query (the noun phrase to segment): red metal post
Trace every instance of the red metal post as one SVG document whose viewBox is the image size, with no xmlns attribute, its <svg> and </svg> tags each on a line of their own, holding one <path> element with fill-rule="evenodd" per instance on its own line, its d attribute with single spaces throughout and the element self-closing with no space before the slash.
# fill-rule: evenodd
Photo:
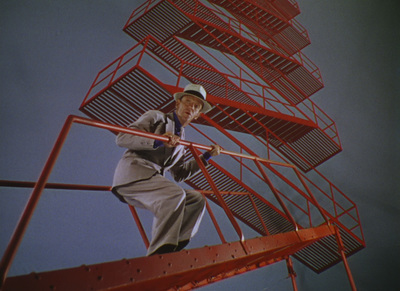
<svg viewBox="0 0 400 291">
<path fill-rule="evenodd" d="M 57 158 L 65 141 L 73 121 L 73 117 L 69 116 L 66 121 L 49 156 L 40 176 L 36 184 L 21 216 L 0 263 L 0 290 L 2 287 L 17 250 L 22 240 L 24 234 L 44 188 Z"/>
<path fill-rule="evenodd" d="M 226 243 L 226 241 L 221 230 L 212 210 L 207 200 L 205 200 L 206 204 L 206 207 L 211 219 L 212 220 L 218 234 L 220 238 L 222 243 Z M 203 195 L 204 197 L 204 193 L 202 193 Z"/>
<path fill-rule="evenodd" d="M 345 267 L 347 275 L 348 275 L 350 285 L 352 289 L 352 291 L 357 291 L 357 289 L 349 266 L 348 263 L 345 253 L 345 248 L 342 241 L 339 229 L 337 226 L 335 226 L 336 238 L 338 246 L 338 251 L 342 258 L 343 263 Z"/>
<path fill-rule="evenodd" d="M 298 226 L 296 222 L 288 209 L 276 190 L 271 181 L 268 177 L 265 172 L 262 168 L 260 164 L 256 159 L 254 162 L 256 162 L 255 163 L 263 177 L 265 182 L 267 183 L 275 197 L 285 213 L 288 218 L 294 226 L 296 230 L 298 230 Z"/>
<path fill-rule="evenodd" d="M 149 245 L 149 241 L 148 239 L 145 231 L 138 215 L 134 207 L 130 205 L 129 204 L 129 208 L 133 216 L 138 228 L 141 235 L 146 248 L 148 249 Z"/>
<path fill-rule="evenodd" d="M 262 225 L 266 235 L 270 235 L 269 231 L 266 225 L 265 224 L 265 223 L 260 214 L 260 212 L 255 202 L 254 201 L 253 197 L 249 194 L 248 195 L 248 196 L 255 211 L 259 220 Z"/>
<path fill-rule="evenodd" d="M 296 175 L 302 184 L 304 188 L 305 188 L 307 193 L 311 199 L 314 206 L 316 206 L 319 211 L 321 215 L 328 224 L 329 222 L 329 220 L 325 213 L 326 213 L 319 204 L 315 197 L 308 186 L 305 182 L 300 173 L 298 169 L 294 167 L 293 169 Z"/>
<path fill-rule="evenodd" d="M 287 257 L 286 260 L 287 267 L 289 275 L 291 278 L 293 289 L 294 291 L 298 291 L 297 285 L 296 283 L 296 279 L 297 275 L 294 270 L 293 265 L 293 263 L 290 257 Z"/>
<path fill-rule="evenodd" d="M 244 249 L 247 254 L 248 252 L 247 247 L 245 246 L 243 242 L 244 240 L 244 236 L 242 231 L 240 227 L 229 208 L 226 204 L 224 200 L 216 186 L 211 177 L 208 173 L 201 159 L 197 154 L 193 145 L 190 145 L 190 149 L 193 155 L 204 175 L 213 190 L 219 201 L 222 208 L 223 208 L 231 223 L 234 228 L 239 236 L 241 242 Z"/>
</svg>

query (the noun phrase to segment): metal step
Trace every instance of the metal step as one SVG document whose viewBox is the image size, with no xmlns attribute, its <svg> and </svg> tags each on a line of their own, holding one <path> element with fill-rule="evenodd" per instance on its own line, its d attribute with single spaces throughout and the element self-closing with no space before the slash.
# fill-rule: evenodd
<svg viewBox="0 0 400 291">
<path fill-rule="evenodd" d="M 252 31 L 259 36 L 259 38 L 279 52 L 284 52 L 289 55 L 293 55 L 311 43 L 305 30 L 299 31 L 290 23 L 285 19 L 278 17 L 275 10 L 270 7 L 269 10 L 251 1 L 233 0 L 213 0 L 208 2 L 210 2 L 223 8 L 230 12 L 233 16 L 243 23 Z M 295 24 L 300 27 L 298 23 Z"/>
<path fill-rule="evenodd" d="M 143 51 L 152 56 L 156 55 L 160 59 L 154 58 L 160 66 L 164 64 L 192 82 L 199 82 L 204 85 L 208 93 L 208 99 L 215 107 L 207 114 L 217 123 L 228 129 L 259 136 L 275 147 L 285 156 L 302 170 L 307 171 L 341 151 L 341 147 L 309 119 L 304 119 L 265 109 L 225 76 L 175 38 L 171 38 L 164 47 L 154 41 L 148 41 L 145 47 L 137 51 L 137 55 L 141 55 Z M 163 82 L 153 75 L 155 68 L 148 65 L 149 72 L 143 68 L 147 63 L 129 59 L 131 55 L 130 50 L 114 63 L 123 63 L 125 67 L 117 68 L 112 72 L 105 71 L 110 75 L 119 77 L 105 82 L 105 87 L 96 88 L 96 93 L 92 93 L 92 89 L 99 86 L 95 81 L 80 109 L 91 117 L 102 121 L 125 126 L 136 120 L 142 114 L 148 110 L 156 109 L 166 112 L 174 110 L 174 102 L 171 96 L 178 88 Z M 107 78 L 101 71 L 96 79 L 102 80 Z M 199 118 L 196 122 L 209 125 L 203 118 Z M 108 66 L 115 68 L 113 63 Z M 314 146 L 316 141 L 320 146 Z"/>
<path fill-rule="evenodd" d="M 278 54 L 272 50 L 244 36 L 244 32 L 240 34 L 216 15 L 208 8 L 199 2 L 181 1 L 174 3 L 166 1 L 159 1 L 143 14 L 138 15 L 127 24 L 123 30 L 139 42 L 147 35 L 154 35 L 162 44 L 174 36 L 180 37 L 233 55 L 242 61 L 259 76 L 263 79 L 292 104 L 297 104 L 312 95 L 323 87 L 319 74 L 311 73 L 298 61 L 290 57 Z M 167 22 L 159 22 L 163 18 Z"/>
<path fill-rule="evenodd" d="M 290 20 L 300 14 L 300 10 L 298 5 L 296 1 L 294 0 L 276 0 L 272 1 L 258 0 L 244 0 L 247 2 L 254 3 L 268 10 L 274 10 L 276 14 L 287 20 Z"/>
</svg>

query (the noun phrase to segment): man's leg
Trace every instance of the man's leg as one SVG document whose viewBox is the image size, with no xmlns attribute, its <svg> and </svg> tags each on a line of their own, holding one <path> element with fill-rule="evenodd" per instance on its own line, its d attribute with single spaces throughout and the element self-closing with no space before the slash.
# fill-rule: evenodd
<svg viewBox="0 0 400 291">
<path fill-rule="evenodd" d="M 166 178 L 157 174 L 148 180 L 136 182 L 119 188 L 117 190 L 124 198 L 131 205 L 145 208 L 151 211 L 154 215 L 152 230 L 152 239 L 148 251 L 148 256 L 160 248 L 160 252 L 166 252 L 175 250 L 173 246 L 177 246 L 180 239 L 181 226 L 185 215 L 185 208 L 186 194 L 184 190 L 173 182 Z"/>
<path fill-rule="evenodd" d="M 189 242 L 192 237 L 196 234 L 198 230 L 203 216 L 205 211 L 205 202 L 204 198 L 202 194 L 194 190 L 185 190 L 186 194 L 186 199 L 185 208 L 179 239 L 179 243 L 176 251 L 183 249 Z"/>
</svg>

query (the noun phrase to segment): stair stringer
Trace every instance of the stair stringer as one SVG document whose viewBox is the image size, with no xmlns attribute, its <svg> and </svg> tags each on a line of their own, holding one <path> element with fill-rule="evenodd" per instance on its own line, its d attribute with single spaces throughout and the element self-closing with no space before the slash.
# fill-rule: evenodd
<svg viewBox="0 0 400 291">
<path fill-rule="evenodd" d="M 120 260 L 71 268 L 11 277 L 7 277 L 3 291 L 20 290 L 29 290 L 33 291 L 46 290 L 70 291 L 91 290 L 175 290 L 182 287 L 186 290 L 197 288 L 226 278 L 272 264 L 287 258 L 307 246 L 325 237 L 335 235 L 334 226 L 323 225 L 318 227 L 246 240 L 199 248 L 161 255 Z M 246 244 L 249 252 L 245 252 L 241 244 Z"/>
</svg>

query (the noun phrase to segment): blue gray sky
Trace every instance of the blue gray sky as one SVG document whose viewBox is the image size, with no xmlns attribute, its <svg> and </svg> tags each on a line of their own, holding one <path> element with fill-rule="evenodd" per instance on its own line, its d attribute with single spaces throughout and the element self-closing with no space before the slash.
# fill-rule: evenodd
<svg viewBox="0 0 400 291">
<path fill-rule="evenodd" d="M 358 205 L 367 244 L 367 248 L 348 259 L 359 290 L 395 290 L 400 288 L 400 279 L 396 272 L 400 258 L 400 186 L 399 182 L 400 103 L 400 40 L 398 11 L 399 3 L 394 0 L 375 1 L 371 0 L 337 1 L 298 0 L 302 14 L 296 18 L 309 32 L 312 44 L 303 51 L 321 70 L 326 87 L 311 97 L 337 124 L 344 151 L 317 168 Z M 122 28 L 133 9 L 144 1 L 110 0 L 70 1 L 52 0 L 20 1 L 2 0 L 0 4 L 0 146 L 0 180 L 36 181 L 66 118 L 69 114 L 82 115 L 78 109 L 97 72 L 134 45 L 134 41 L 123 32 Z M 46 190 L 43 194 L 10 271 L 9 276 L 116 260 L 144 255 L 145 250 L 128 209 L 109 193 L 59 190 Z M 50 177 L 50 182 L 110 185 L 116 162 L 124 150 L 116 147 L 112 133 L 75 124 Z M 201 288 L 208 290 L 290 290 L 290 281 L 287 277 L 286 266 L 283 262 Z M 3 253 L 30 193 L 30 189 L 0 188 L 0 251 Z M 295 261 L 299 290 L 350 290 L 343 265 L 338 265 L 319 275 L 314 273 Z M 209 218 L 205 217 L 199 232 L 190 246 L 196 247 L 218 243 L 218 237 L 208 231 Z M 150 227 L 151 217 L 145 212 L 140 211 L 146 227 Z"/>
</svg>

